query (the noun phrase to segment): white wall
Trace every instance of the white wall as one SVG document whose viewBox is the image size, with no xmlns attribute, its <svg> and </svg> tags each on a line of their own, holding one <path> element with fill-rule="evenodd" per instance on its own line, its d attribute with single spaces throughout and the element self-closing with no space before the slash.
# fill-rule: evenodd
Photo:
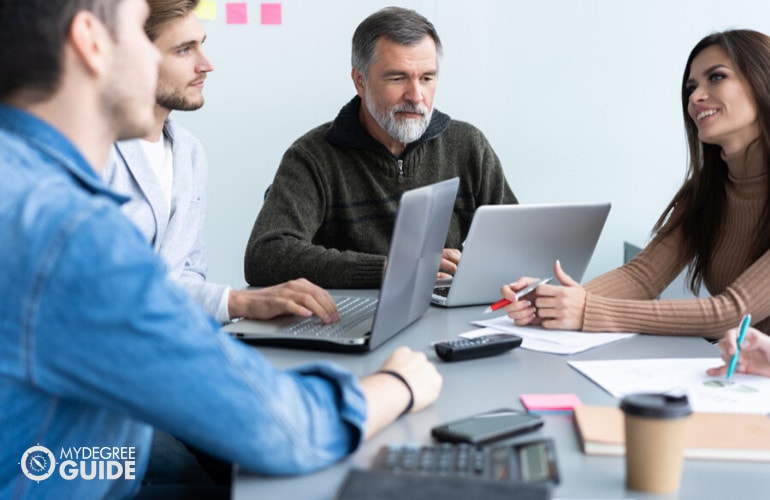
<svg viewBox="0 0 770 500">
<path fill-rule="evenodd" d="M 585 279 L 591 278 L 623 263 L 623 241 L 646 243 L 652 225 L 683 180 L 686 169 L 686 152 L 679 97 L 683 66 L 693 45 L 709 32 L 732 28 L 751 28 L 770 34 L 770 2 L 759 0 L 483 0 L 424 0 L 387 2 L 371 0 L 283 0 L 283 25 L 262 27 L 258 22 L 259 2 L 249 0 L 250 24 L 237 26 L 224 24 L 224 2 L 219 0 L 217 20 L 204 22 L 208 35 L 205 47 L 216 68 L 205 85 L 206 105 L 199 111 L 174 115 L 200 138 L 207 150 L 210 161 L 208 215 L 205 235 L 210 257 L 210 280 L 243 287 L 243 252 L 266 187 L 270 184 L 284 150 L 305 131 L 332 118 L 355 93 L 350 78 L 350 39 L 357 24 L 376 9 L 393 4 L 416 9 L 433 22 L 445 44 L 436 107 L 456 118 L 471 122 L 483 130 L 503 162 L 508 180 L 521 203 L 608 200 L 614 205 Z"/>
</svg>

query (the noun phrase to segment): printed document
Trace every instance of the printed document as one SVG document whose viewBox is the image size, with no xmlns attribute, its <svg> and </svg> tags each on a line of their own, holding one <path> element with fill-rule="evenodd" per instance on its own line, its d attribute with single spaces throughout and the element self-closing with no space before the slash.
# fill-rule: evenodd
<svg viewBox="0 0 770 500">
<path fill-rule="evenodd" d="M 562 330 L 551 330 L 536 326 L 530 326 L 522 327 L 514 325 L 512 320 L 505 315 L 488 320 L 473 321 L 472 324 L 485 328 L 464 333 L 459 337 L 470 338 L 497 333 L 507 333 L 516 335 L 524 339 L 520 348 L 543 352 L 568 355 L 573 354 L 616 341 L 632 337 L 637 334 L 603 333 L 586 333 Z"/>
<path fill-rule="evenodd" d="M 601 360 L 593 361 L 568 361 L 570 365 L 617 398 L 633 393 L 646 392 L 681 394 L 687 394 L 694 412 L 748 413 L 770 413 L 770 378 L 760 376 L 735 373 L 729 380 L 724 377 L 710 377 L 705 369 L 724 365 L 720 358 L 665 358 L 658 359 Z"/>
</svg>

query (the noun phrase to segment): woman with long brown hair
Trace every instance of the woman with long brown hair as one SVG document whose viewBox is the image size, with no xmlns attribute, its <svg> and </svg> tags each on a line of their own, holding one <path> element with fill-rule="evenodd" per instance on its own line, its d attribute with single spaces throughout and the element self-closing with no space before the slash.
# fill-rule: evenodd
<svg viewBox="0 0 770 500">
<path fill-rule="evenodd" d="M 766 333 L 770 332 L 770 211 L 768 203 L 770 161 L 770 37 L 752 30 L 731 30 L 708 35 L 693 48 L 685 66 L 682 85 L 682 106 L 689 148 L 690 163 L 687 179 L 655 225 L 653 240 L 632 261 L 581 286 L 569 277 L 556 262 L 555 275 L 563 286 L 541 285 L 533 294 L 508 306 L 507 312 L 517 325 L 539 324 L 544 327 L 592 332 L 608 331 L 721 337 L 728 329 L 737 325 L 744 314 L 751 313 L 757 328 Z M 696 293 L 703 284 L 712 295 L 708 298 L 657 300 L 658 296 L 686 266 L 691 289 Z M 511 285 L 502 287 L 502 294 L 509 299 L 533 279 L 523 278 Z"/>
</svg>

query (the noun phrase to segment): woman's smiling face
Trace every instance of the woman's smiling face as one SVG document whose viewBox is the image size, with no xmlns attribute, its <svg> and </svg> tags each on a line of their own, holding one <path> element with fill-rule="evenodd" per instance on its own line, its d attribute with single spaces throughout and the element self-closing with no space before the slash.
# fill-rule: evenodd
<svg viewBox="0 0 770 500">
<path fill-rule="evenodd" d="M 689 92 L 688 113 L 698 128 L 698 137 L 702 142 L 721 146 L 724 152 L 728 154 L 744 149 L 759 137 L 760 133 L 756 103 L 749 83 L 732 62 L 723 48 L 718 45 L 712 45 L 703 50 L 693 59 L 685 89 Z"/>
</svg>

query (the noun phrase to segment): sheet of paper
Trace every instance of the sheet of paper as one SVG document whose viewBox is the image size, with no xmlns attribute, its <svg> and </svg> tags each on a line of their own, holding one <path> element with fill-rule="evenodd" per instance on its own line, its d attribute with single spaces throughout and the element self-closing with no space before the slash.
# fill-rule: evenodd
<svg viewBox="0 0 770 500">
<path fill-rule="evenodd" d="M 512 334 L 520 336 L 523 340 L 521 347 L 530 350 L 566 355 L 578 353 L 599 346 L 616 341 L 632 337 L 637 334 L 601 333 L 599 334 L 560 330 L 550 330 L 533 326 L 521 327 L 514 325 L 511 319 L 504 315 L 488 320 L 472 321 L 474 325 L 485 327 L 485 333 L 479 333 L 479 329 L 461 334 L 460 337 L 469 338 L 499 332 Z"/>
<path fill-rule="evenodd" d="M 579 361 L 567 362 L 574 368 L 592 380 L 613 396 L 620 398 L 628 394 L 640 392 L 657 392 L 686 393 L 694 410 L 700 412 L 761 413 L 770 413 L 770 378 L 743 374 L 735 374 L 728 380 L 724 377 L 711 377 L 706 374 L 706 369 L 723 365 L 720 358 L 665 358 L 657 359 Z"/>
</svg>

